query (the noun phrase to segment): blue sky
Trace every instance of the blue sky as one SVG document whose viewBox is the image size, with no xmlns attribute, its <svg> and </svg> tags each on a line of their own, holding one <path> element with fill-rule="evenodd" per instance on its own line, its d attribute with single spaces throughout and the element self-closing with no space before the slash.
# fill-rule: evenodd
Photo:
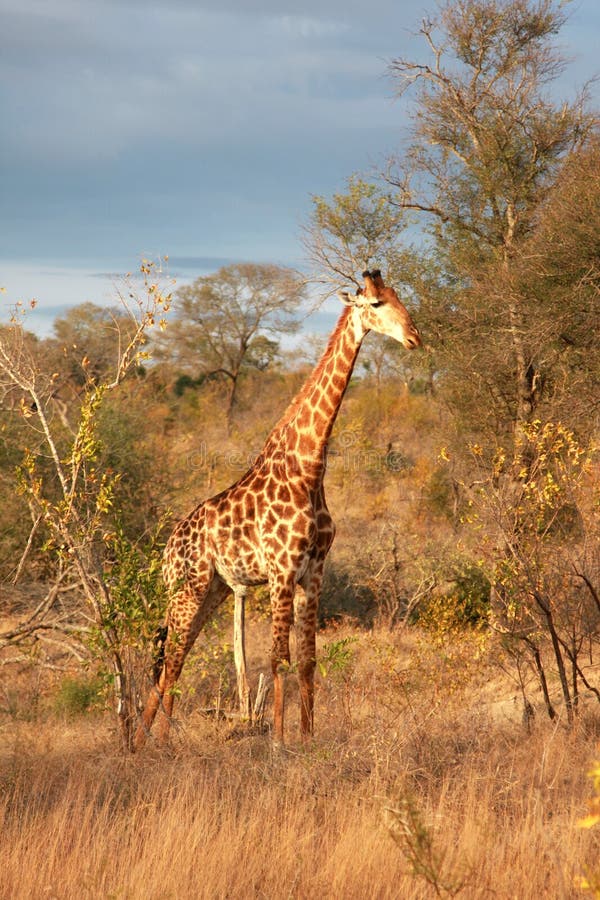
<svg viewBox="0 0 600 900">
<path fill-rule="evenodd" d="M 386 64 L 400 53 L 422 58 L 424 45 L 416 35 L 423 14 L 435 12 L 435 3 L 405 0 L 304 0 L 303 5 L 279 0 L 0 0 L 0 23 L 3 47 L 0 59 L 0 112 L 3 136 L 0 146 L 0 284 L 7 288 L 1 303 L 38 298 L 37 326 L 42 330 L 63 306 L 87 300 L 107 303 L 113 292 L 111 273 L 132 270 L 141 256 L 170 255 L 174 273 L 186 280 L 231 259 L 301 263 L 300 228 L 309 211 L 311 194 L 332 194 L 353 171 L 367 171 L 400 146 L 406 123 L 406 106 L 393 100 Z M 600 34 L 599 0 L 580 0 L 566 5 L 571 17 L 559 40 L 572 61 L 559 86 L 567 98 L 599 69 L 597 47 Z"/>
</svg>

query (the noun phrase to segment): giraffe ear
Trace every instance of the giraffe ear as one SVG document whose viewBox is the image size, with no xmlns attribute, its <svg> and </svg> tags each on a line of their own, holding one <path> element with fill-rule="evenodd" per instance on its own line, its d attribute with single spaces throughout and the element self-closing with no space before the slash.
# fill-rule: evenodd
<svg viewBox="0 0 600 900">
<path fill-rule="evenodd" d="M 338 291 L 337 294 L 338 297 L 343 304 L 347 306 L 353 306 L 358 305 L 357 302 L 358 297 L 351 295 L 347 292 L 342 291 Z"/>
<path fill-rule="evenodd" d="M 379 305 L 379 301 L 377 297 L 369 297 L 363 289 L 359 287 L 354 295 L 341 291 L 337 292 L 338 297 L 345 306 L 364 307 L 376 305 Z"/>
</svg>

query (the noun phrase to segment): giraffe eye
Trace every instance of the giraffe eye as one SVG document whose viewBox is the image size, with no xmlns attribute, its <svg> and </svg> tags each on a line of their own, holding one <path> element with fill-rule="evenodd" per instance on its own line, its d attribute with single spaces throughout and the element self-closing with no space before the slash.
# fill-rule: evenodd
<svg viewBox="0 0 600 900">
<path fill-rule="evenodd" d="M 384 305 L 384 301 L 378 300 L 377 301 L 371 302 L 370 305 L 372 308 L 376 308 L 381 306 Z"/>
</svg>

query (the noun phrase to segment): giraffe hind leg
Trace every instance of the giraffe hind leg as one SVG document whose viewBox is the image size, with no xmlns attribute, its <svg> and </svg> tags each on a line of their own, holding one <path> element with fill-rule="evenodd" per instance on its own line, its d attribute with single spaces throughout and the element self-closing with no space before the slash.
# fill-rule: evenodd
<svg viewBox="0 0 600 900">
<path fill-rule="evenodd" d="M 158 627 L 154 636 L 154 640 L 155 652 L 153 662 L 153 671 L 154 685 L 158 684 L 164 663 L 165 655 L 165 647 L 168 634 L 168 625 L 165 624 Z"/>
<path fill-rule="evenodd" d="M 154 652 L 152 665 L 153 683 L 138 725 L 134 739 L 134 752 L 141 749 L 144 745 L 157 712 L 162 703 L 161 677 L 163 672 L 168 632 L 168 624 L 166 623 L 157 628 L 153 638 Z"/>
<path fill-rule="evenodd" d="M 134 747 L 137 751 L 143 747 L 157 714 L 159 715 L 158 726 L 158 743 L 162 744 L 168 741 L 174 701 L 174 687 L 180 675 L 186 658 L 202 628 L 216 609 L 229 593 L 229 589 L 218 576 L 214 576 L 204 590 L 187 586 L 176 593 L 170 602 L 167 617 L 166 634 L 158 653 L 154 669 L 155 683 L 150 692 L 135 736 Z"/>
</svg>

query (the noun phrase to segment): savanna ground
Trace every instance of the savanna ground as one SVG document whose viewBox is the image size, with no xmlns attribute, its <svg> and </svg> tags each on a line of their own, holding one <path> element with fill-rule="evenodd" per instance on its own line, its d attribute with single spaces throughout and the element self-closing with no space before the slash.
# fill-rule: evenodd
<svg viewBox="0 0 600 900">
<path fill-rule="evenodd" d="M 304 277 L 272 265 L 234 264 L 171 293 L 154 282 L 163 268 L 142 260 L 140 280 L 126 280 L 113 311 L 85 303 L 55 321 L 53 337 L 31 335 L 23 304 L 0 332 L 0 648 L 1 898 L 206 898 L 423 897 L 569 898 L 579 896 L 582 874 L 598 872 L 599 827 L 578 827 L 596 790 L 588 826 L 600 824 L 600 773 L 594 786 L 587 775 L 598 756 L 598 648 L 600 636 L 599 360 L 597 335 L 600 316 L 600 138 L 587 87 L 568 103 L 548 90 L 567 63 L 555 41 L 566 17 L 559 0 L 467 0 L 439 4 L 435 20 L 422 22 L 423 58 L 394 60 L 389 70 L 399 96 L 414 85 L 411 134 L 374 183 L 350 176 L 345 194 L 314 198 L 305 240 L 318 285 L 355 284 L 363 263 L 379 266 L 416 312 L 426 351 L 410 355 L 368 338 L 329 444 L 327 495 L 339 532 L 328 563 L 321 605 L 314 743 L 299 745 L 293 669 L 290 673 L 287 750 L 274 753 L 268 732 L 252 733 L 229 715 L 236 704 L 228 611 L 205 632 L 184 671 L 171 748 L 160 752 L 152 742 L 139 756 L 120 753 L 115 699 L 131 725 L 136 702 L 120 659 L 145 652 L 164 611 L 159 558 L 172 521 L 241 476 L 309 372 L 319 353 L 308 337 L 286 353 L 280 339 L 301 323 Z M 259 596 L 251 609 L 250 670 L 253 682 L 266 667 L 270 639 Z M 412 247 L 414 211 L 424 213 L 421 236 Z M 600 877 L 588 879 L 600 898 Z"/>
<path fill-rule="evenodd" d="M 474 633 L 441 644 L 422 632 L 377 627 L 366 631 L 344 623 L 322 629 L 319 639 L 315 740 L 308 748 L 300 745 L 293 670 L 288 677 L 287 748 L 275 752 L 268 733 L 253 734 L 233 719 L 207 716 L 206 708 L 233 706 L 234 678 L 230 649 L 229 624 L 200 641 L 184 677 L 170 749 L 160 751 L 153 742 L 137 757 L 119 753 L 113 717 L 94 704 L 94 684 L 81 675 L 40 675 L 39 669 L 6 678 L 2 692 L 0 727 L 0 774 L 3 841 L 0 846 L 0 896 L 8 898 L 184 898 L 438 897 L 565 898 L 579 896 L 578 878 L 597 864 L 599 839 L 596 831 L 577 827 L 592 789 L 587 773 L 597 753 L 599 726 L 596 713 L 581 714 L 574 728 L 547 719 L 533 694 L 537 715 L 524 720 L 518 691 L 481 634 Z M 254 614 L 249 631 L 249 663 L 253 679 L 265 668 L 269 639 L 267 620 Z"/>
<path fill-rule="evenodd" d="M 595 790 L 588 776 L 599 752 L 598 701 L 578 684 L 577 713 L 570 727 L 550 641 L 531 604 L 518 606 L 542 652 L 555 719 L 550 721 L 531 657 L 511 634 L 496 632 L 489 617 L 489 530 L 453 488 L 454 457 L 445 450 L 449 429 L 445 411 L 433 396 L 409 390 L 402 381 L 364 378 L 350 386 L 330 449 L 326 493 L 339 530 L 327 567 L 319 633 L 314 743 L 301 746 L 294 670 L 288 676 L 287 747 L 275 753 L 268 732 L 252 733 L 237 720 L 230 605 L 202 634 L 184 669 L 170 749 L 160 751 L 152 740 L 139 756 L 121 752 L 110 680 L 97 680 L 106 658 L 94 642 L 89 609 L 76 589 L 66 590 L 33 637 L 3 649 L 0 690 L 0 898 L 200 898 L 427 897 L 569 898 L 581 895 L 580 876 L 598 869 L 600 829 L 577 827 Z M 178 516 L 237 477 L 296 387 L 297 372 L 276 372 L 242 382 L 233 432 L 217 417 L 219 386 L 210 384 L 174 398 L 148 380 L 132 380 L 101 426 L 109 465 L 123 472 L 112 506 L 131 535 L 142 534 L 169 502 Z M 3 630 L 27 619 L 46 594 L 50 555 L 38 534 L 17 586 L 9 586 L 30 528 L 22 495 L 14 491 L 9 458 L 4 481 L 4 547 Z M 549 563 L 573 560 L 581 538 L 560 543 L 552 531 L 540 563 L 562 633 L 575 622 L 584 674 L 595 686 L 597 618 L 564 586 Z M 249 606 L 248 656 L 252 686 L 267 671 L 270 642 L 267 596 L 259 591 Z M 150 601 L 139 588 L 138 557 L 125 555 L 122 584 L 140 605 L 131 624 L 136 646 L 149 644 L 139 617 Z M 583 484 L 582 522 L 594 495 L 592 474 Z M 106 570 L 116 591 L 115 558 L 107 554 Z M 527 585 L 516 585 L 513 596 L 527 597 Z M 88 626 L 75 641 L 73 626 Z"/>
<path fill-rule="evenodd" d="M 321 599 L 314 743 L 300 745 L 294 669 L 288 675 L 287 747 L 274 753 L 269 732 L 253 733 L 237 721 L 230 605 L 201 635 L 184 669 L 170 749 L 160 751 L 152 740 L 138 756 L 121 752 L 112 684 L 106 676 L 110 655 L 98 639 L 98 626 L 76 580 L 69 582 L 35 632 L 3 647 L 0 689 L 0 898 L 203 898 L 429 897 L 566 898 L 581 896 L 580 877 L 598 869 L 600 829 L 578 827 L 595 789 L 587 775 L 599 755 L 600 727 L 595 689 L 598 610 L 573 587 L 573 565 L 596 592 L 597 570 L 591 548 L 597 548 L 597 468 L 588 467 L 579 481 L 569 469 L 548 502 L 533 489 L 523 510 L 553 524 L 566 503 L 579 514 L 561 529 L 519 528 L 520 543 L 537 565 L 535 587 L 545 586 L 559 638 L 575 637 L 580 674 L 570 696 L 575 713 L 569 726 L 564 689 L 543 617 L 532 601 L 528 567 L 504 575 L 505 622 L 490 614 L 490 583 L 495 577 L 496 528 L 485 517 L 490 505 L 462 493 L 481 476 L 479 467 L 468 471 L 448 443 L 449 415 L 436 396 L 395 376 L 379 381 L 369 374 L 350 385 L 332 440 L 326 481 L 328 500 L 338 528 Z M 157 555 L 132 554 L 168 506 L 176 517 L 239 477 L 304 374 L 282 368 L 246 377 L 240 387 L 232 429 L 224 421 L 221 385 L 210 383 L 174 393 L 158 367 L 146 377 L 131 378 L 100 419 L 89 470 L 122 472 L 108 504 L 91 515 L 90 543 L 108 541 L 101 574 L 114 593 L 104 618 L 112 623 L 131 616 L 118 647 L 148 654 L 154 609 Z M 3 459 L 2 628 L 4 634 L 41 607 L 57 570 L 46 532 L 35 532 L 28 555 L 28 491 L 15 491 L 14 469 L 22 455 Z M 248 667 L 254 689 L 260 672 L 268 674 L 270 637 L 267 596 L 259 591 L 249 605 Z M 558 464 L 573 442 L 562 439 L 558 448 L 539 447 L 549 462 L 540 472 L 564 472 Z M 531 649 L 541 651 L 554 719 L 549 719 Z M 4 434 L 22 448 L 31 415 L 15 425 L 7 410 Z M 62 459 L 75 459 L 70 442 L 59 432 Z M 82 511 L 100 480 L 84 481 Z M 60 566 L 69 558 L 58 542 L 54 545 Z M 113 538 L 120 530 L 130 539 L 121 546 Z M 21 578 L 13 586 L 18 559 Z"/>
</svg>

